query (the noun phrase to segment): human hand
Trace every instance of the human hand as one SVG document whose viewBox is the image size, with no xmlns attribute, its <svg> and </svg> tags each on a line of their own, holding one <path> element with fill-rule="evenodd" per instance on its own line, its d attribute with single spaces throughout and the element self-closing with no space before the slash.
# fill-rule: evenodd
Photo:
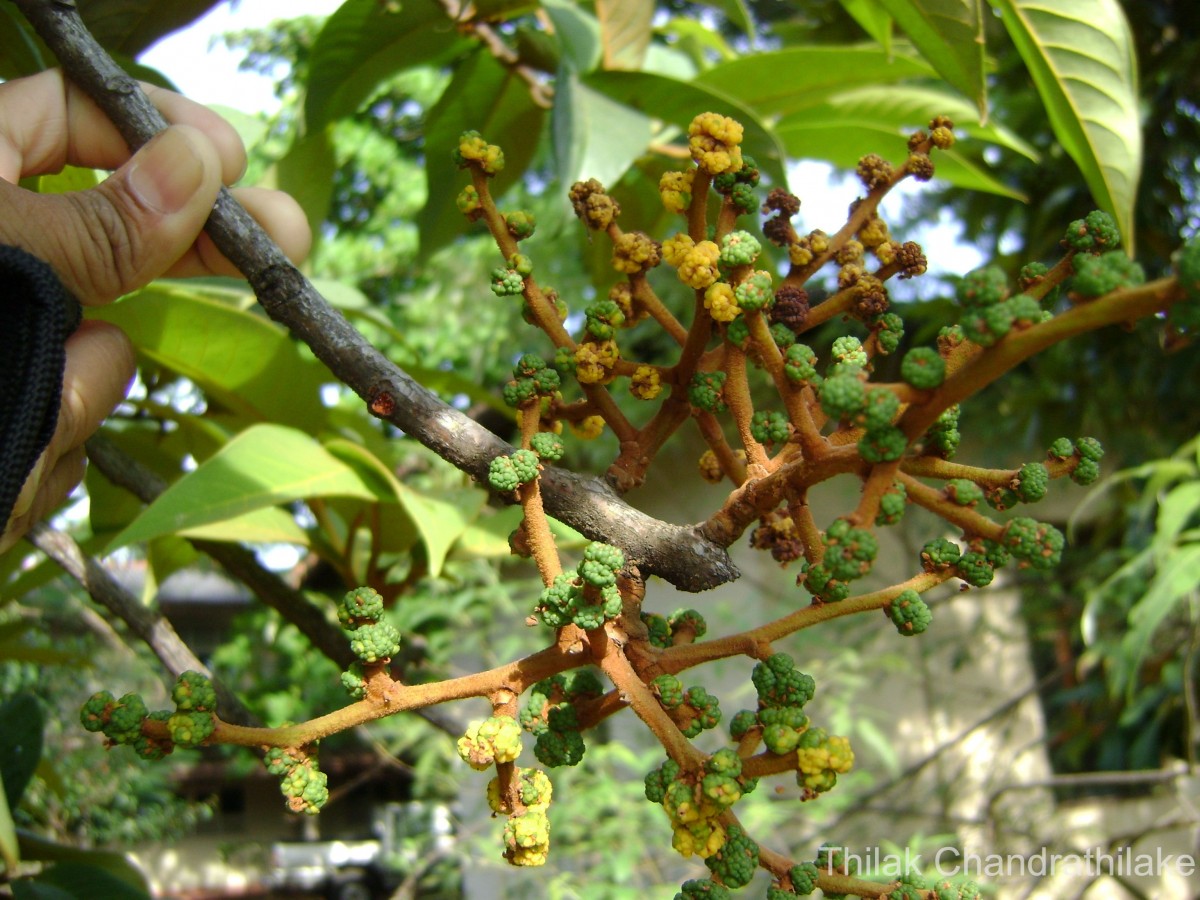
<svg viewBox="0 0 1200 900">
<path fill-rule="evenodd" d="M 36 75 L 0 84 L 0 243 L 21 247 L 50 264 L 69 291 L 85 306 L 104 304 L 157 278 L 239 274 L 202 231 L 221 185 L 233 183 L 245 171 L 245 150 L 235 130 L 217 114 L 168 90 L 142 85 L 171 126 L 131 156 L 122 136 L 100 110 L 56 69 Z M 86 320 L 67 342 L 61 410 L 55 433 L 25 484 L 0 538 L 0 553 L 11 547 L 30 526 L 60 503 L 81 479 L 86 459 L 82 445 L 125 395 L 134 371 L 134 350 L 122 331 L 106 323 Z M 292 198 L 279 192 L 248 188 L 232 192 L 293 260 L 306 256 L 312 238 L 303 212 Z M 99 186 L 86 191 L 53 195 L 36 194 L 17 187 L 19 178 L 59 171 L 65 164 L 117 170 Z"/>
</svg>

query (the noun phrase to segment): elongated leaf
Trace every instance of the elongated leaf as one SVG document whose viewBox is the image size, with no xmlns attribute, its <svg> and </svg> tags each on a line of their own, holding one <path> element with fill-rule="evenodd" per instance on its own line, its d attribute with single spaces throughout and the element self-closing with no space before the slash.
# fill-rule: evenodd
<svg viewBox="0 0 1200 900">
<path fill-rule="evenodd" d="M 986 121 L 987 111 L 985 72 L 985 52 L 983 28 L 983 0 L 878 0 L 879 4 L 886 10 L 943 78 L 973 101 L 982 120 Z"/>
<path fill-rule="evenodd" d="M 434 0 L 407 0 L 402 4 L 387 4 L 372 0 L 347 0 L 331 15 L 318 35 L 311 53 L 305 107 L 306 125 L 311 129 L 320 129 L 339 118 L 352 114 L 384 80 L 403 70 L 447 58 L 463 41 L 441 5 Z"/>
<path fill-rule="evenodd" d="M 310 130 L 295 141 L 288 151 L 274 166 L 274 186 L 288 193 L 300 204 L 314 233 L 318 233 L 320 225 L 325 218 L 331 205 L 336 161 L 329 127 Z"/>
<path fill-rule="evenodd" d="M 792 48 L 742 57 L 716 65 L 695 77 L 695 83 L 734 96 L 764 116 L 785 116 L 798 110 L 821 105 L 830 97 L 859 85 L 879 85 L 911 78 L 927 78 L 933 76 L 933 70 L 925 61 L 910 53 L 891 53 L 871 46 L 833 46 Z"/>
<path fill-rule="evenodd" d="M 18 693 L 0 706 L 0 771 L 3 775 L 5 796 L 10 809 L 16 809 L 41 757 L 43 740 L 44 715 L 37 698 L 29 693 Z"/>
<path fill-rule="evenodd" d="M 804 111 L 781 122 L 776 131 L 791 156 L 798 158 L 820 159 L 847 170 L 854 169 L 859 159 L 867 153 L 878 153 L 886 159 L 903 160 L 907 154 L 907 141 L 897 124 L 881 124 L 878 119 L 867 117 L 858 119 L 848 118 L 831 103 L 818 109 Z M 954 149 L 938 153 L 934 159 L 937 177 L 957 186 L 1013 198 L 1024 202 L 1027 198 Z"/>
<path fill-rule="evenodd" d="M 578 71 L 587 72 L 595 68 L 602 56 L 601 26 L 597 19 L 577 4 L 566 0 L 543 0 L 541 5 L 553 24 L 555 34 L 561 46 L 562 54 Z"/>
<path fill-rule="evenodd" d="M 355 469 L 365 481 L 372 484 L 377 499 L 381 500 L 385 514 L 391 506 L 391 517 L 401 517 L 400 530 L 406 536 L 416 531 L 424 545 L 430 575 L 436 577 L 440 574 L 450 550 L 480 513 L 487 498 L 483 491 L 469 488 L 435 493 L 421 493 L 399 482 L 387 466 L 362 446 L 343 440 L 334 440 L 327 445 L 329 450 Z M 382 544 L 376 550 L 392 552 L 408 550 L 412 543 L 403 539 L 403 546 L 396 546 L 395 535 L 389 534 L 389 524 L 385 519 L 380 526 Z"/>
<path fill-rule="evenodd" d="M 1134 45 L 1128 22 L 1116 0 L 990 0 L 1001 13 L 1006 28 L 1032 76 L 1058 140 L 1078 166 L 1096 202 L 1116 219 L 1128 251 L 1133 252 L 1133 211 L 1142 164 L 1142 137 L 1137 105 L 1138 88 Z"/>
<path fill-rule="evenodd" d="M 140 355 L 197 383 L 214 403 L 252 421 L 273 420 L 314 432 L 325 419 L 319 396 L 320 385 L 333 379 L 323 365 L 303 356 L 284 329 L 264 318 L 213 299 L 188 286 L 157 282 L 120 302 L 89 311 L 89 316 L 118 324 L 131 338 Z"/>
<path fill-rule="evenodd" d="M 640 69 L 650 43 L 655 4 L 646 0 L 597 0 L 596 8 L 601 30 L 604 67 L 608 69 Z"/>
<path fill-rule="evenodd" d="M 651 120 L 640 112 L 614 100 L 584 84 L 573 70 L 565 69 L 558 74 L 552 118 L 552 128 L 559 181 L 565 186 L 581 179 L 594 178 L 606 185 L 612 185 L 644 151 L 652 136 Z M 621 135 L 621 140 L 613 140 L 613 135 Z"/>
<path fill-rule="evenodd" d="M 752 155 L 761 169 L 768 174 L 775 184 L 782 186 L 787 184 L 783 166 L 783 149 L 779 141 L 755 111 L 736 99 L 708 86 L 651 73 L 614 71 L 594 73 L 582 78 L 584 84 L 623 104 L 685 129 L 696 115 L 709 111 L 736 118 L 744 127 L 743 150 Z"/>
<path fill-rule="evenodd" d="M 109 850 L 83 849 L 58 843 L 20 829 L 17 835 L 24 859 L 46 862 L 81 863 L 107 873 L 143 894 L 147 894 L 149 890 L 144 874 L 123 853 Z"/>
<path fill-rule="evenodd" d="M 1153 543 L 1156 555 L 1161 561 L 1181 537 L 1180 532 L 1195 516 L 1200 509 L 1200 481 L 1192 481 L 1177 486 L 1168 492 L 1160 504 Z"/>
<path fill-rule="evenodd" d="M 170 486 L 140 516 L 110 542 L 109 549 L 232 519 L 250 512 L 305 498 L 324 496 L 349 496 L 369 499 L 375 496 L 355 471 L 331 455 L 312 438 L 302 432 L 277 425 L 256 425 L 239 434 L 214 456 Z"/>
<path fill-rule="evenodd" d="M 3 864 L 6 871 L 10 872 L 15 871 L 20 862 L 20 849 L 18 844 L 15 826 L 7 800 L 4 785 L 3 772 L 0 770 L 0 860 Z"/>
<path fill-rule="evenodd" d="M 956 132 L 970 139 L 997 145 L 1013 151 L 1035 162 L 1039 159 L 1038 150 L 1002 124 L 993 123 L 983 124 L 973 106 L 957 94 L 941 88 L 901 84 L 865 86 L 836 93 L 820 106 L 788 116 L 779 123 L 779 127 L 793 127 L 811 117 L 815 120 L 828 116 L 843 117 L 846 121 L 859 122 L 868 121 L 894 129 L 897 133 L 908 134 L 917 129 L 926 128 L 933 116 L 946 115 L 954 121 Z M 958 144 L 960 150 L 970 149 L 970 143 Z M 935 150 L 933 157 L 935 161 L 943 154 Z"/>
<path fill-rule="evenodd" d="M 0 6 L 0 77 L 8 80 L 36 73 L 53 65 L 53 56 L 48 49 L 16 9 L 6 4 Z"/>
<path fill-rule="evenodd" d="M 41 898 L 60 896 L 55 891 L 62 891 L 64 896 L 76 898 L 86 897 L 90 900 L 149 900 L 150 896 L 146 890 L 136 887 L 99 866 L 84 862 L 61 862 L 48 867 L 26 883 L 33 891 L 30 896 Z M 15 898 L 24 896 L 23 892 L 15 892 Z M 21 883 L 16 881 L 14 888 Z"/>
<path fill-rule="evenodd" d="M 1200 586 L 1200 544 L 1184 545 L 1171 554 L 1164 565 L 1156 572 L 1145 595 L 1131 610 L 1130 619 L 1131 628 L 1122 642 L 1125 657 L 1129 663 L 1131 672 L 1136 671 L 1146 654 L 1155 633 L 1181 600 Z M 1131 691 L 1134 683 L 1131 678 L 1128 687 Z"/>
<path fill-rule="evenodd" d="M 715 8 L 721 11 L 731 23 L 749 37 L 753 37 L 755 32 L 753 19 L 745 0 L 697 0 L 698 3 Z"/>
<path fill-rule="evenodd" d="M 427 182 L 430 186 L 429 199 L 418 218 L 422 254 L 430 254 L 466 230 L 464 219 L 454 204 L 454 196 L 470 182 L 467 175 L 457 170 L 451 156 L 463 130 L 477 130 L 490 142 L 501 146 L 505 154 L 506 166 L 492 181 L 492 193 L 498 197 L 519 178 L 536 152 L 546 111 L 533 103 L 526 83 L 510 70 L 499 65 L 489 53 L 481 50 L 457 66 L 452 81 L 427 117 L 425 133 L 425 162 Z"/>
<path fill-rule="evenodd" d="M 842 7 L 867 33 L 874 40 L 882 46 L 886 51 L 890 50 L 892 39 L 892 17 L 882 5 L 880 0 L 841 0 Z"/>
<path fill-rule="evenodd" d="M 119 51 L 130 56 L 135 56 L 166 35 L 191 23 L 219 4 L 220 0 L 174 0 L 165 4 L 159 0 L 76 0 L 81 16 L 91 32 L 106 49 Z"/>
</svg>

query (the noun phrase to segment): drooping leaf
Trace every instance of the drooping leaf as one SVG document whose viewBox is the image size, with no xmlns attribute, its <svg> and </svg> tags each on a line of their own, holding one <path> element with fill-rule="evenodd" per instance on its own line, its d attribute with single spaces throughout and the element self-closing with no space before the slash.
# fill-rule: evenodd
<svg viewBox="0 0 1200 900">
<path fill-rule="evenodd" d="M 205 391 L 209 401 L 251 421 L 272 420 L 314 432 L 325 418 L 319 395 L 320 385 L 333 379 L 323 365 L 302 354 L 283 328 L 263 317 L 209 297 L 192 285 L 157 282 L 117 303 L 89 311 L 89 316 L 116 323 L 128 334 L 141 356 L 193 381 Z"/>
<path fill-rule="evenodd" d="M 44 714 L 36 697 L 29 693 L 19 693 L 7 700 L 0 708 L 0 770 L 3 774 L 5 795 L 10 809 L 16 809 L 41 757 L 44 725 Z"/>
<path fill-rule="evenodd" d="M 990 0 L 1001 13 L 1004 25 L 1032 76 L 1058 140 L 1078 166 L 1097 204 L 1115 218 L 1128 251 L 1133 251 L 1133 211 L 1142 164 L 1142 140 L 1138 109 L 1138 84 L 1133 39 L 1128 22 L 1116 0 Z"/>
<path fill-rule="evenodd" d="M 1181 601 L 1200 587 L 1200 544 L 1187 544 L 1173 551 L 1155 573 L 1145 594 L 1132 609 L 1130 615 L 1130 628 L 1122 642 L 1122 650 L 1130 672 L 1136 672 L 1148 652 L 1154 635 Z M 1131 678 L 1126 689 L 1131 691 L 1136 682 Z"/>
<path fill-rule="evenodd" d="M 875 153 L 889 160 L 903 161 L 908 153 L 905 129 L 911 127 L 906 118 L 887 119 L 887 110 L 882 110 L 879 117 L 868 115 L 854 118 L 841 111 L 835 101 L 814 109 L 804 110 L 787 118 L 777 126 L 776 132 L 792 157 L 824 160 L 844 169 L 853 170 L 861 157 L 869 153 Z M 935 176 L 959 187 L 1001 195 L 1024 201 L 1023 196 L 956 149 L 938 152 L 934 157 Z"/>
<path fill-rule="evenodd" d="M 35 890 L 28 896 L 40 898 L 58 897 L 61 890 L 63 896 L 74 898 L 86 897 L 90 900 L 149 900 L 150 895 L 146 889 L 138 887 L 99 866 L 86 862 L 55 862 L 26 883 Z M 22 897 L 23 893 L 14 891 L 14 897 Z M 14 888 L 21 883 L 16 881 Z"/>
<path fill-rule="evenodd" d="M 23 830 L 17 832 L 22 854 L 25 859 L 46 862 L 81 863 L 103 871 L 144 894 L 150 890 L 143 872 L 123 853 L 110 850 L 87 849 L 61 844 Z"/>
<path fill-rule="evenodd" d="M 177 533 L 236 518 L 251 512 L 305 498 L 329 496 L 375 497 L 356 472 L 325 450 L 317 441 L 298 430 L 267 423 L 246 429 L 208 460 L 167 488 L 144 512 L 110 542 L 109 549 L 171 533 Z M 208 537 L 220 538 L 219 529 Z"/>
<path fill-rule="evenodd" d="M 840 0 L 842 7 L 863 29 L 869 36 L 883 47 L 885 51 L 890 51 L 892 40 L 892 17 L 882 5 L 880 0 Z"/>
<path fill-rule="evenodd" d="M 132 57 L 137 55 L 164 36 L 191 23 L 219 4 L 222 0 L 175 0 L 165 3 L 155 0 L 76 0 L 79 12 L 89 30 L 106 49 L 120 52 Z"/>
<path fill-rule="evenodd" d="M 407 0 L 402 4 L 386 4 L 373 0 L 347 0 L 326 21 L 312 48 L 309 65 L 310 74 L 305 101 L 305 118 L 308 129 L 319 129 L 336 120 L 353 113 L 385 79 L 403 70 L 447 58 L 464 41 L 440 4 L 433 0 Z"/>
<path fill-rule="evenodd" d="M 973 101 L 983 121 L 987 119 L 986 83 L 985 79 L 984 0 L 877 0 L 904 31 L 922 54 L 945 80 Z"/>
<path fill-rule="evenodd" d="M 654 4 L 641 0 L 597 0 L 596 8 L 601 30 L 604 67 L 608 69 L 640 69 L 650 42 L 654 11 Z"/>
<path fill-rule="evenodd" d="M 732 117 L 744 125 L 743 151 L 752 155 L 761 169 L 779 186 L 787 185 L 783 166 L 783 149 L 779 141 L 755 111 L 722 91 L 704 85 L 650 73 L 613 71 L 592 73 L 581 80 L 584 84 L 621 103 L 685 130 L 695 116 L 709 111 Z"/>
<path fill-rule="evenodd" d="M 826 102 L 830 96 L 846 91 L 858 85 L 881 85 L 912 78 L 928 78 L 934 74 L 928 63 L 909 52 L 888 53 L 874 46 L 850 46 L 796 47 L 741 57 L 718 64 L 696 76 L 695 83 L 735 96 L 763 116 L 782 116 Z"/>
<path fill-rule="evenodd" d="M 274 167 L 274 186 L 290 194 L 301 206 L 312 230 L 316 233 L 329 211 L 332 199 L 336 161 L 330 129 L 326 128 L 312 129 L 295 141 L 284 156 L 277 161 Z"/>
<path fill-rule="evenodd" d="M 541 5 L 553 24 L 554 33 L 559 41 L 563 55 L 577 71 L 588 72 L 595 68 L 602 56 L 601 26 L 597 19 L 577 4 L 566 0 L 543 0 Z"/>
<path fill-rule="evenodd" d="M 491 143 L 501 146 L 505 154 L 506 166 L 492 181 L 492 194 L 499 196 L 520 177 L 536 151 L 546 110 L 533 103 L 527 84 L 511 70 L 501 66 L 486 51 L 479 51 L 457 66 L 452 81 L 426 118 L 425 139 L 425 162 L 427 182 L 430 186 L 429 199 L 418 217 L 422 254 L 430 254 L 465 231 L 465 221 L 453 202 L 460 189 L 470 183 L 468 176 L 457 170 L 451 156 L 463 130 L 477 130 Z"/>
<path fill-rule="evenodd" d="M 563 69 L 557 78 L 552 123 L 556 162 L 560 184 L 567 186 L 581 179 L 595 178 L 605 185 L 612 185 L 644 151 L 652 136 L 651 122 L 645 115 L 587 86 L 572 69 Z M 613 135 L 621 135 L 621 140 L 614 140 Z"/>
</svg>

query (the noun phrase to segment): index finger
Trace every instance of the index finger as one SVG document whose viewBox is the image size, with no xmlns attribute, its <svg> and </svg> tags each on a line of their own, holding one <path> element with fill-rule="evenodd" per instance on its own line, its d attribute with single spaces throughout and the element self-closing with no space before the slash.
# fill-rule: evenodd
<svg viewBox="0 0 1200 900">
<path fill-rule="evenodd" d="M 131 156 L 130 147 L 99 107 L 56 68 L 0 85 L 0 178 L 14 183 L 22 177 L 57 172 L 67 165 L 115 170 Z M 192 125 L 205 133 L 219 151 L 223 183 L 231 184 L 242 175 L 246 162 L 245 149 L 235 129 L 214 111 L 171 91 L 141 82 L 149 98 L 169 122 Z"/>
</svg>

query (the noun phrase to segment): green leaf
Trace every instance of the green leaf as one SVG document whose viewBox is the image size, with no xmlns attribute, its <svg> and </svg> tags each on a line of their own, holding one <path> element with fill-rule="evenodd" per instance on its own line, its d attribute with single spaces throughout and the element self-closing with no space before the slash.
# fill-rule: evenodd
<svg viewBox="0 0 1200 900">
<path fill-rule="evenodd" d="M 825 104 L 787 117 L 778 124 L 781 129 L 806 121 L 806 115 L 818 120 L 838 116 L 851 123 L 871 122 L 891 129 L 906 136 L 915 130 L 927 128 L 930 120 L 937 115 L 946 115 L 954 121 L 956 131 L 974 140 L 994 144 L 1013 151 L 1034 162 L 1039 160 L 1038 150 L 1004 125 L 995 123 L 983 124 L 973 106 L 956 94 L 940 88 L 906 85 L 877 86 L 873 85 L 843 91 L 831 96 Z M 960 140 L 956 146 L 958 150 L 971 149 L 968 142 Z M 944 151 L 934 151 L 933 156 L 935 163 L 942 158 Z M 902 160 L 901 156 L 894 159 L 898 163 Z"/>
<path fill-rule="evenodd" d="M 685 130 L 696 115 L 709 111 L 734 118 L 744 126 L 743 151 L 750 154 L 776 185 L 785 186 L 787 182 L 783 167 L 783 149 L 779 141 L 755 111 L 735 98 L 708 86 L 652 73 L 611 71 L 593 73 L 582 79 L 582 83 L 625 105 Z"/>
<path fill-rule="evenodd" d="M 909 53 L 890 53 L 875 47 L 856 45 L 851 46 L 809 47 L 792 48 L 742 57 L 716 65 L 695 77 L 694 83 L 734 96 L 763 116 L 784 115 L 823 104 L 829 97 L 859 85 L 879 85 L 911 78 L 929 78 L 934 72 L 925 61 Z"/>
<path fill-rule="evenodd" d="M 842 7 L 863 29 L 870 37 L 889 51 L 892 43 L 892 17 L 881 4 L 880 0 L 840 0 Z"/>
<path fill-rule="evenodd" d="M 271 424 L 253 426 L 233 438 L 222 450 L 170 486 L 144 512 L 110 542 L 109 549 L 172 533 L 178 533 L 233 519 L 256 510 L 311 497 L 346 496 L 370 499 L 375 496 L 355 471 L 334 457 L 312 438 L 297 430 Z"/>
<path fill-rule="evenodd" d="M 252 422 L 272 420 L 316 432 L 324 421 L 325 411 L 320 402 L 320 386 L 334 379 L 323 365 L 304 355 L 284 329 L 266 318 L 205 295 L 200 288 L 157 282 L 117 303 L 89 310 L 89 317 L 116 323 L 128 334 L 141 356 L 192 380 L 206 392 L 210 405 L 220 406 Z"/>
<path fill-rule="evenodd" d="M 53 56 L 22 16 L 8 4 L 0 5 L 0 77 L 8 80 L 37 73 L 53 65 Z"/>
<path fill-rule="evenodd" d="M 10 810 L 17 807 L 41 757 L 42 751 L 44 716 L 40 704 L 35 696 L 29 693 L 18 693 L 0 706 L 0 772 L 3 776 L 5 795 Z"/>
<path fill-rule="evenodd" d="M 1200 510 L 1200 482 L 1194 481 L 1176 486 L 1165 495 L 1160 503 L 1153 542 L 1157 559 L 1161 560 L 1171 551 L 1183 530 Z"/>
<path fill-rule="evenodd" d="M 396 505 L 407 523 L 419 534 L 426 551 L 426 558 L 430 575 L 434 577 L 440 575 L 450 549 L 479 514 L 487 499 L 483 491 L 472 488 L 457 489 L 436 493 L 419 492 L 399 482 L 386 465 L 362 446 L 341 439 L 328 442 L 327 449 L 357 471 L 365 482 L 372 484 L 375 496 Z M 387 523 L 381 523 L 380 529 L 386 538 Z M 395 548 L 384 545 L 381 550 L 408 549 L 407 547 Z M 385 502 L 384 509 L 391 505 Z"/>
<path fill-rule="evenodd" d="M 543 0 L 541 6 L 551 20 L 553 30 L 561 45 L 564 57 L 579 71 L 586 72 L 593 70 L 601 60 L 602 48 L 600 23 L 591 15 L 572 2 L 565 0 Z"/>
<path fill-rule="evenodd" d="M 340 118 L 353 114 L 384 80 L 406 69 L 447 59 L 465 39 L 460 36 L 441 5 L 433 0 L 408 0 L 398 7 L 373 0 L 347 0 L 329 17 L 314 43 L 309 62 L 310 73 L 305 101 L 305 118 L 308 129 L 320 129 Z"/>
<path fill-rule="evenodd" d="M 56 898 L 62 896 L 73 898 L 85 897 L 89 900 L 149 900 L 149 892 L 143 888 L 138 888 L 101 867 L 83 862 L 59 862 L 45 869 L 35 877 L 14 882 L 14 897 Z M 17 886 L 24 884 L 31 887 L 32 891 L 16 891 Z"/>
<path fill-rule="evenodd" d="M 1195 591 L 1200 583 L 1200 544 L 1191 544 L 1182 547 L 1171 554 L 1155 574 L 1145 595 L 1130 611 L 1130 629 L 1122 640 L 1123 654 L 1129 664 L 1129 671 L 1135 672 L 1145 657 L 1155 633 L 1184 597 Z M 1127 690 L 1132 691 L 1135 681 L 1131 678 Z"/>
<path fill-rule="evenodd" d="M 654 4 L 639 0 L 597 0 L 596 8 L 600 26 L 604 67 L 608 69 L 640 69 L 650 43 L 654 12 Z"/>
<path fill-rule="evenodd" d="M 753 38 L 755 33 L 754 22 L 745 0 L 697 0 L 700 4 L 712 7 L 721 11 L 733 26 L 737 28 L 749 37 Z"/>
<path fill-rule="evenodd" d="M 137 891 L 139 896 L 148 895 L 149 887 L 141 870 L 122 853 L 109 850 L 83 849 L 58 843 L 20 829 L 17 836 L 24 859 L 46 862 L 85 864 L 95 870 L 103 872 Z M 82 895 L 71 895 L 90 897 L 94 895 L 86 892 Z"/>
<path fill-rule="evenodd" d="M 1134 249 L 1133 212 L 1142 163 L 1142 138 L 1138 110 L 1138 85 L 1132 33 L 1117 0 L 990 0 L 1000 11 L 1006 28 L 1030 72 L 1059 142 L 1078 166 L 1097 204 L 1115 218 L 1130 254 Z"/>
<path fill-rule="evenodd" d="M 3 862 L 5 871 L 14 872 L 20 863 L 20 849 L 18 844 L 15 826 L 6 796 L 3 771 L 0 771 L 0 862 Z"/>
<path fill-rule="evenodd" d="M 595 178 L 606 186 L 614 184 L 644 151 L 652 136 L 651 120 L 641 113 L 585 85 L 573 70 L 566 68 L 559 73 L 551 118 L 559 183 L 570 185 L 581 179 Z M 621 140 L 613 140 L 613 135 L 621 135 Z"/>
<path fill-rule="evenodd" d="M 920 52 L 946 81 L 973 101 L 983 121 L 987 118 L 983 0 L 877 0 L 906 33 Z"/>
<path fill-rule="evenodd" d="M 519 178 L 536 153 L 546 111 L 533 103 L 526 83 L 512 71 L 500 65 L 486 51 L 479 51 L 456 67 L 452 81 L 426 118 L 425 139 L 425 166 L 430 198 L 418 217 L 422 255 L 431 254 L 466 230 L 466 224 L 454 201 L 455 195 L 470 182 L 466 174 L 457 170 L 451 156 L 463 130 L 477 130 L 490 142 L 501 146 L 505 154 L 506 166 L 492 181 L 492 195 L 498 197 Z"/>
<path fill-rule="evenodd" d="M 793 157 L 825 160 L 844 169 L 853 170 L 862 156 L 868 153 L 877 153 L 887 159 L 903 160 L 908 155 L 907 142 L 898 123 L 881 123 L 876 117 L 848 118 L 832 103 L 817 109 L 803 111 L 780 123 L 775 131 Z M 1024 202 L 1027 198 L 999 180 L 979 165 L 955 150 L 940 152 L 934 157 L 937 177 L 957 186 L 1013 198 Z"/>
<path fill-rule="evenodd" d="M 41 194 L 59 194 L 90 189 L 100 183 L 101 177 L 95 169 L 67 165 L 55 173 L 41 175 L 28 179 L 22 179 L 21 186 L 30 188 Z"/>
<path fill-rule="evenodd" d="M 298 137 L 283 157 L 275 163 L 274 180 L 277 188 L 288 193 L 300 204 L 314 234 L 318 233 L 331 205 L 336 161 L 330 129 L 310 129 L 303 137 Z"/>
<path fill-rule="evenodd" d="M 109 51 L 118 51 L 129 56 L 135 56 L 166 35 L 191 23 L 219 4 L 221 0 L 175 0 L 166 4 L 158 0 L 76 0 L 79 12 L 92 35 Z"/>
</svg>

